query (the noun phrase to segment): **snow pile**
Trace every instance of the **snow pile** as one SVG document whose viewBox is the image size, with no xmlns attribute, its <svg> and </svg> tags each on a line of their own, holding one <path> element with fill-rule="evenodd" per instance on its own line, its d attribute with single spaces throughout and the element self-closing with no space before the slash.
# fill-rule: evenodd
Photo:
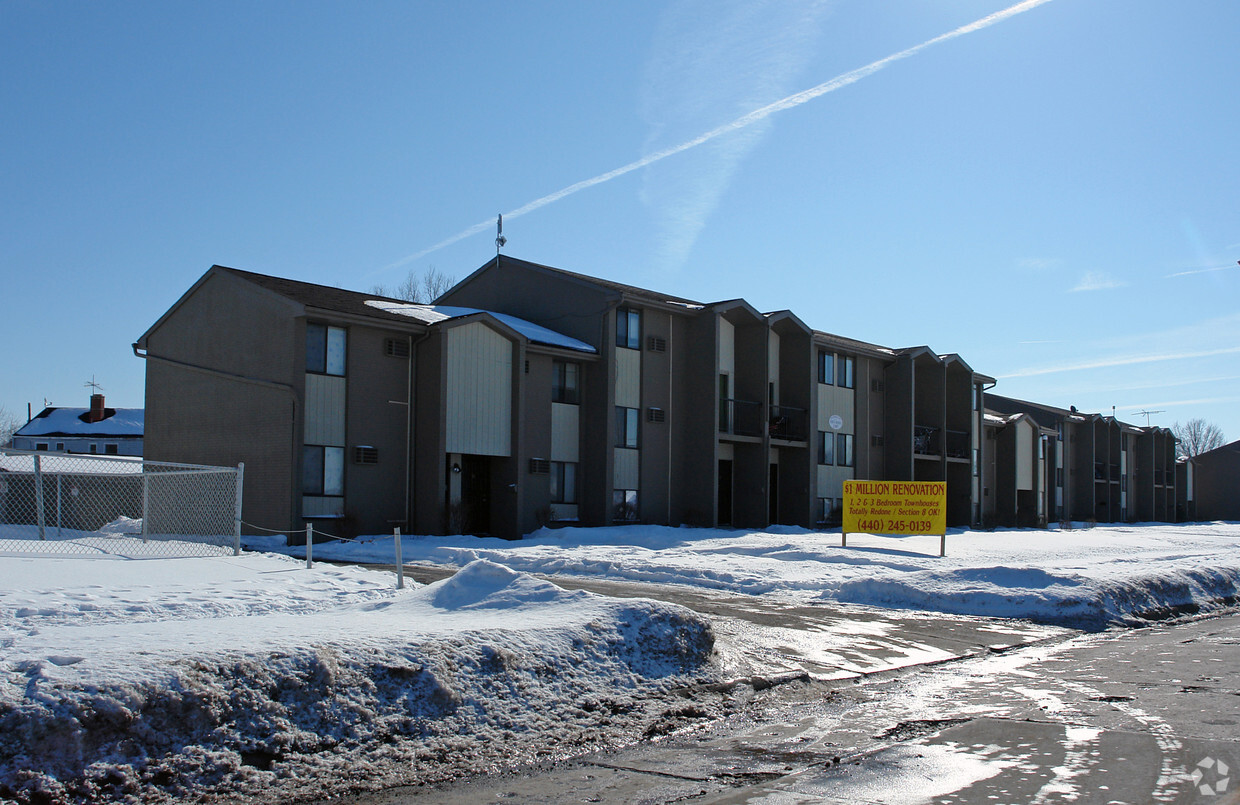
<svg viewBox="0 0 1240 805">
<path fill-rule="evenodd" d="M 0 709 L 0 798 L 26 802 L 93 801 L 159 802 L 214 793 L 248 801 L 277 802 L 297 796 L 310 779 L 323 795 L 538 759 L 544 751 L 569 756 L 619 734 L 639 735 L 649 719 L 641 703 L 708 675 L 714 637 L 707 622 L 682 607 L 645 600 L 618 600 L 568 590 L 485 561 L 472 562 L 447 581 L 396 591 L 391 574 L 323 565 L 308 570 L 290 558 L 253 554 L 240 557 L 143 561 L 0 558 L 0 645 L 4 646 Z"/>
<path fill-rule="evenodd" d="M 831 601 L 972 615 L 1020 618 L 1090 629 L 1233 603 L 1240 595 L 1240 523 L 1115 525 L 1059 530 L 952 531 L 947 538 L 947 557 L 940 557 L 938 536 L 891 537 L 852 534 L 843 548 L 839 534 L 779 526 L 762 532 L 646 526 L 543 529 L 518 542 L 462 537 L 404 537 L 402 547 L 404 560 L 458 567 L 481 557 L 527 573 L 682 585 L 806 602 Z M 316 557 L 390 563 L 395 550 L 389 535 L 353 543 L 315 546 Z M 299 553 L 273 540 L 259 543 L 268 549 Z"/>
</svg>

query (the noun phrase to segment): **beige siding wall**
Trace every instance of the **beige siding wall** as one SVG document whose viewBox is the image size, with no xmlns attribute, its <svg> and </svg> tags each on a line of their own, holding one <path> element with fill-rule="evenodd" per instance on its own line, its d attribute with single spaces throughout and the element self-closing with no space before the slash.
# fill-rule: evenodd
<svg viewBox="0 0 1240 805">
<path fill-rule="evenodd" d="M 313 374 L 306 374 L 305 426 L 305 443 L 316 445 L 345 446 L 346 379 L 342 377 Z"/>
<path fill-rule="evenodd" d="M 616 358 L 616 400 L 615 405 L 631 408 L 641 408 L 641 350 L 623 349 L 615 350 Z"/>
<path fill-rule="evenodd" d="M 1029 421 L 1022 419 L 1016 423 L 1018 430 L 1016 442 L 1016 490 L 1033 490 L 1033 475 L 1034 459 L 1033 450 L 1037 436 L 1032 425 Z"/>
<path fill-rule="evenodd" d="M 735 374 L 735 326 L 721 317 L 719 321 L 719 373 Z"/>
<path fill-rule="evenodd" d="M 770 330 L 768 341 L 768 379 L 774 386 L 774 403 L 779 405 L 780 397 L 780 336 L 776 331 Z"/>
<path fill-rule="evenodd" d="M 639 450 L 624 448 L 614 448 L 614 475 L 613 488 L 618 489 L 639 489 Z"/>
<path fill-rule="evenodd" d="M 550 460 L 560 462 L 579 462 L 579 430 L 580 406 L 560 403 L 552 403 L 551 438 Z"/>
<path fill-rule="evenodd" d="M 817 430 L 830 431 L 830 422 L 831 415 L 839 415 L 843 421 L 843 425 L 839 432 L 848 433 L 855 433 L 855 416 L 856 394 L 854 389 L 847 389 L 822 384 L 818 384 L 818 395 Z"/>
<path fill-rule="evenodd" d="M 506 456 L 511 454 L 512 344 L 508 339 L 485 324 L 475 322 L 448 330 L 446 345 L 446 448 L 448 452 L 479 455 Z"/>
</svg>

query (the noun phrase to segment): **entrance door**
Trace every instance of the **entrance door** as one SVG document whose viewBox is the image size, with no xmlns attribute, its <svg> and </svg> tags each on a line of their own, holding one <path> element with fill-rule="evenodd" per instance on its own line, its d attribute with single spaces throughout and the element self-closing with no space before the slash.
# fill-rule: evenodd
<svg viewBox="0 0 1240 805">
<path fill-rule="evenodd" d="M 475 535 L 486 535 L 490 533 L 490 515 L 491 511 L 490 496 L 491 491 L 490 472 L 490 460 L 488 456 L 462 455 L 461 460 L 461 505 L 463 517 L 462 532 Z"/>
<path fill-rule="evenodd" d="M 718 499 L 717 524 L 722 525 L 730 525 L 732 521 L 732 508 L 733 464 L 731 460 L 718 460 Z"/>
</svg>

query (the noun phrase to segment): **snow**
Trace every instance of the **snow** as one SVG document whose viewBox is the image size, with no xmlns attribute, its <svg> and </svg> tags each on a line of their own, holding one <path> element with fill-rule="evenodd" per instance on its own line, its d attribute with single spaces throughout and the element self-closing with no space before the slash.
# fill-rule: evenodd
<svg viewBox="0 0 1240 805">
<path fill-rule="evenodd" d="M 47 409 L 19 429 L 16 435 L 30 437 L 50 435 L 144 436 L 144 408 L 117 408 L 112 416 L 93 423 L 85 421 L 82 417 L 90 412 L 90 408 L 70 408 L 63 407 Z"/>
<path fill-rule="evenodd" d="M 306 795 L 307 780 L 321 796 L 346 794 L 350 786 L 377 786 L 577 754 L 616 740 L 635 740 L 650 722 L 647 702 L 680 700 L 680 690 L 724 680 L 724 658 L 735 660 L 704 618 L 678 605 L 564 590 L 553 579 L 589 578 L 655 582 L 808 604 L 833 602 L 1022 618 L 1096 629 L 1182 608 L 1219 606 L 1240 595 L 1240 522 L 1177 525 L 1104 526 L 1072 530 L 952 531 L 942 558 L 936 537 L 851 536 L 843 548 L 838 534 L 779 527 L 760 532 L 639 526 L 542 530 L 519 542 L 467 537 L 404 537 L 404 561 L 449 566 L 456 574 L 434 584 L 396 589 L 394 574 L 352 565 L 315 564 L 310 570 L 280 538 L 246 538 L 259 552 L 204 558 L 125 559 L 118 547 L 88 557 L 4 556 L 0 561 L 0 797 L 23 802 L 91 801 L 154 802 L 213 795 L 271 803 Z M 392 562 L 393 537 L 315 545 L 315 558 Z M 89 539 L 123 545 L 134 523 L 117 521 L 114 536 L 95 534 Z M 882 627 L 844 619 L 837 628 L 856 636 Z"/>
<path fill-rule="evenodd" d="M 479 314 L 486 314 L 505 324 L 532 342 L 550 346 L 554 346 L 582 352 L 595 353 L 596 349 L 587 343 L 512 315 L 472 308 L 463 307 L 392 302 L 388 300 L 367 300 L 365 304 L 389 313 L 408 316 L 423 323 L 432 324 L 445 320 Z"/>
<path fill-rule="evenodd" d="M 588 750 L 643 699 L 705 675 L 714 640 L 708 621 L 682 608 L 654 601 L 612 599 L 568 590 L 486 561 L 473 562 L 442 583 L 396 590 L 392 574 L 320 564 L 311 569 L 290 557 L 250 553 L 205 559 L 0 558 L 0 645 L 4 648 L 0 694 L 0 799 L 22 801 L 159 801 L 214 791 L 254 801 L 283 801 L 305 790 L 306 780 L 377 781 L 425 763 L 481 765 L 535 760 L 543 747 L 566 755 Z"/>
<path fill-rule="evenodd" d="M 1128 623 L 1175 608 L 1208 607 L 1240 595 L 1240 523 L 1111 525 L 1068 529 L 975 531 L 954 529 L 947 535 L 947 557 L 940 557 L 938 536 L 897 537 L 850 534 L 847 547 L 841 547 L 840 532 L 820 532 L 780 526 L 764 532 L 643 526 L 543 529 L 516 543 L 469 537 L 403 537 L 403 561 L 460 567 L 476 559 L 487 559 L 525 573 L 683 585 L 804 602 L 834 602 L 1031 620 L 1088 629 Z M 391 536 L 315 546 L 316 558 L 390 563 L 395 555 Z M 275 540 L 247 537 L 267 549 L 301 555 L 302 548 L 284 548 Z"/>
</svg>

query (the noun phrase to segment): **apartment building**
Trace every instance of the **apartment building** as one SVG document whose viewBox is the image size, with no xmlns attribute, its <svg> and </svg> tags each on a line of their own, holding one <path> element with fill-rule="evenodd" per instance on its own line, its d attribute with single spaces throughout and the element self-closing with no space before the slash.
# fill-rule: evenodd
<svg viewBox="0 0 1240 805">
<path fill-rule="evenodd" d="M 556 491 L 564 501 L 574 496 L 571 475 L 553 492 L 549 456 L 575 460 L 580 421 L 553 399 L 559 377 L 561 400 L 570 400 L 577 375 L 556 372 L 567 363 L 589 376 L 598 360 L 592 346 L 511 316 L 470 309 L 418 305 L 214 265 L 134 345 L 135 354 L 146 360 L 147 458 L 214 465 L 246 464 L 243 520 L 247 534 L 271 530 L 301 534 L 307 522 L 328 534 L 385 533 L 396 527 L 430 533 L 466 531 L 516 537 L 531 530 Z M 572 515 L 572 503 L 559 503 L 562 514 Z"/>
<path fill-rule="evenodd" d="M 949 524 L 966 526 L 980 516 L 981 394 L 989 378 L 974 372 L 957 354 L 939 356 L 927 347 L 897 350 L 813 330 L 790 311 L 763 313 L 742 299 L 710 303 L 676 297 L 500 255 L 451 288 L 438 302 L 467 305 L 515 315 L 579 338 L 598 350 L 600 369 L 587 380 L 581 397 L 597 422 L 582 432 L 579 518 L 590 525 L 634 519 L 652 523 L 759 527 L 774 523 L 808 526 L 830 523 L 837 515 L 844 479 L 947 480 Z"/>
<path fill-rule="evenodd" d="M 1157 521 L 1172 522 L 1181 518 L 1177 513 L 1178 490 L 1174 435 L 1166 428 L 1137 426 L 1095 413 L 1089 414 L 987 393 L 985 397 L 987 441 L 993 443 L 985 473 L 983 521 L 997 525 L 1027 525 L 1060 520 L 1094 520 L 1102 522 Z"/>
<path fill-rule="evenodd" d="M 147 361 L 146 452 L 151 459 L 210 464 L 246 463 L 245 528 L 300 532 L 307 523 L 333 534 L 381 533 L 395 527 L 420 533 L 475 533 L 517 538 L 545 524 L 601 525 L 626 522 L 755 528 L 775 523 L 810 527 L 837 525 L 845 479 L 946 481 L 948 525 L 1029 525 L 1061 519 L 1174 520 L 1180 491 L 1170 431 L 993 395 L 994 379 L 976 371 L 959 355 L 925 347 L 887 347 L 813 329 L 791 311 L 762 312 L 742 299 L 708 302 L 691 300 L 500 255 L 458 283 L 431 306 L 214 266 L 136 342 L 134 350 Z"/>
</svg>

